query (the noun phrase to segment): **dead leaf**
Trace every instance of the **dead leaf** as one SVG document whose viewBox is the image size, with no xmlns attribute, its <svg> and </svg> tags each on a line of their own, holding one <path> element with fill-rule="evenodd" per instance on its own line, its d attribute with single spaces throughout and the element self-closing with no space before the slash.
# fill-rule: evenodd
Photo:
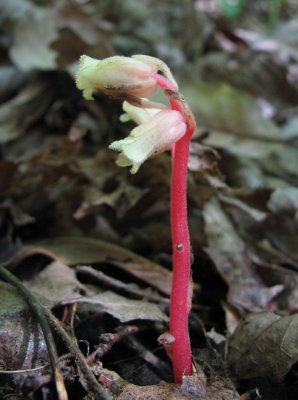
<svg viewBox="0 0 298 400">
<path fill-rule="evenodd" d="M 213 131 L 206 140 L 206 144 L 207 144 L 218 149 L 226 150 L 237 157 L 244 157 L 251 160 L 255 163 L 257 163 L 268 172 L 269 172 L 280 177 L 288 178 L 292 175 L 297 176 L 298 165 L 297 146 L 288 144 L 281 140 L 278 142 L 273 142 L 260 140 L 256 140 L 248 138 L 240 138 L 236 135 L 224 132 Z"/>
<path fill-rule="evenodd" d="M 88 289 L 77 280 L 75 271 L 60 261 L 54 261 L 27 283 L 27 287 L 34 292 L 51 302 L 52 306 L 57 305 L 63 305 L 77 303 L 84 304 L 93 309 L 103 311 L 123 322 L 129 322 L 133 320 L 142 320 L 167 321 L 168 317 L 160 310 L 159 306 L 145 301 L 131 300 L 110 291 L 106 291 L 98 294 Z"/>
<path fill-rule="evenodd" d="M 4 143 L 12 140 L 24 134 L 30 126 L 32 124 L 43 114 L 49 105 L 53 98 L 53 87 L 48 82 L 37 80 L 30 83 L 15 97 L 0 106 L 0 122 L 2 128 L 0 134 L 0 143 Z M 43 96 L 45 92 L 47 92 L 47 96 Z"/>
<path fill-rule="evenodd" d="M 268 377 L 275 382 L 282 382 L 285 377 L 291 368 L 298 360 L 298 350 L 297 346 L 298 336 L 298 319 L 297 314 L 286 316 L 280 316 L 270 312 L 262 312 L 260 313 L 248 315 L 244 321 L 240 324 L 230 339 L 228 347 L 228 363 L 233 374 L 239 379 L 248 379 L 258 377 Z"/>
<path fill-rule="evenodd" d="M 221 193 L 219 193 L 219 198 L 222 202 L 232 206 L 238 209 L 249 216 L 250 217 L 256 222 L 260 222 L 264 221 L 268 214 L 265 212 L 257 209 L 248 205 L 241 200 L 236 197 L 232 195 L 232 191 L 231 190 L 230 195 L 226 195 Z"/>
<path fill-rule="evenodd" d="M 80 290 L 85 291 L 85 288 L 76 277 L 75 271 L 71 268 L 59 261 L 54 261 L 36 275 L 33 279 L 26 283 L 26 286 L 32 291 L 40 296 L 44 297 L 52 303 L 52 305 L 57 305 L 61 302 L 66 300 L 70 302 L 72 298 L 77 298 Z"/>
<path fill-rule="evenodd" d="M 115 212 L 118 218 L 123 217 L 127 212 L 129 210 L 136 205 L 141 198 L 148 192 L 148 189 L 140 189 L 124 182 L 122 182 L 113 192 L 109 193 L 102 193 L 94 188 L 88 188 L 83 204 L 75 211 L 74 216 L 78 220 L 83 218 L 90 214 L 95 213 L 99 206 L 105 204 L 115 209 Z"/>
<path fill-rule="evenodd" d="M 162 321 L 168 321 L 168 317 L 161 311 L 158 305 L 147 302 L 143 300 L 131 300 L 110 291 L 105 291 L 105 292 L 91 296 L 81 296 L 69 301 L 62 302 L 62 304 L 81 303 L 88 305 L 88 308 L 93 305 L 105 312 L 120 320 L 120 322 L 126 323 L 135 320 Z"/>
<path fill-rule="evenodd" d="M 115 265 L 141 280 L 154 287 L 164 294 L 169 296 L 171 291 L 171 272 L 157 264 L 126 249 L 116 245 L 96 239 L 80 237 L 61 237 L 55 239 L 43 241 L 30 246 L 24 246 L 15 259 L 14 264 L 20 263 L 23 259 L 35 254 L 43 254 L 60 261 L 68 265 L 85 264 L 90 264 L 105 261 Z"/>
<path fill-rule="evenodd" d="M 229 286 L 229 291 L 228 298 L 230 303 L 240 311 L 246 310 L 253 311 L 260 311 L 267 307 L 273 298 L 283 289 L 283 285 L 277 285 L 270 287 L 266 287 L 254 269 L 253 263 L 246 248 L 245 244 L 238 234 L 235 228 L 217 200 L 213 197 L 204 207 L 203 214 L 204 212 L 205 229 L 208 246 L 206 250 L 213 261 L 220 274 Z"/>
<path fill-rule="evenodd" d="M 207 147 L 195 142 L 191 142 L 190 149 L 190 153 L 188 163 L 188 167 L 190 171 L 206 172 L 216 176 L 220 176 L 220 173 L 218 169 L 218 162 L 220 158 L 219 154 L 213 149 Z"/>
<path fill-rule="evenodd" d="M 27 287 L 35 293 L 51 302 L 52 305 L 63 305 L 77 303 L 83 304 L 88 307 L 97 310 L 103 311 L 123 322 L 129 322 L 133 320 L 142 320 L 167 321 L 168 317 L 160 310 L 159 306 L 145 301 L 131 300 L 110 291 L 106 291 L 98 294 L 81 284 L 76 277 L 75 271 L 66 265 L 59 261 L 54 261 L 27 283 Z"/>
</svg>

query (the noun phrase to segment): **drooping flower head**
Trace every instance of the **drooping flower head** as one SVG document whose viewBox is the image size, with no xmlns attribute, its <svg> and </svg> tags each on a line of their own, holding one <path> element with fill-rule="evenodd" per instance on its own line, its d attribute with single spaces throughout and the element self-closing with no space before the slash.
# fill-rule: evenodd
<svg viewBox="0 0 298 400">
<path fill-rule="evenodd" d="M 86 55 L 80 56 L 80 63 L 78 72 L 76 78 L 77 87 L 83 91 L 83 95 L 86 100 L 93 100 L 93 91 L 98 90 L 115 97 L 124 97 L 131 96 L 134 98 L 149 97 L 155 94 L 158 87 L 156 77 L 158 71 L 162 71 L 173 83 L 178 90 L 178 86 L 172 75 L 170 70 L 164 62 L 156 58 L 143 55 L 136 55 L 131 57 L 117 56 L 110 57 L 102 60 L 97 60 Z"/>
<path fill-rule="evenodd" d="M 143 162 L 149 158 L 157 155 L 167 150 L 185 134 L 187 126 L 181 113 L 174 110 L 167 109 L 159 111 L 145 122 L 134 128 L 127 138 L 112 143 L 109 148 L 120 152 L 120 153 L 116 161 L 117 165 L 124 167 L 131 166 L 131 173 L 136 173 Z"/>
<path fill-rule="evenodd" d="M 159 71 L 170 82 L 174 91 L 178 90 L 178 86 L 169 68 L 163 61 L 153 57 L 144 55 L 136 55 L 131 57 L 117 56 L 107 58 L 103 60 L 97 60 L 83 54 L 80 59 L 80 64 L 76 79 L 77 87 L 83 91 L 84 99 L 93 100 L 93 91 L 98 90 L 114 97 L 128 99 L 123 104 L 124 113 L 120 118 L 123 122 L 131 119 L 139 125 L 131 131 L 130 135 L 126 138 L 112 143 L 109 148 L 120 152 L 116 162 L 121 167 L 131 166 L 131 172 L 136 173 L 143 162 L 149 158 L 167 150 L 186 133 L 187 126 L 182 112 L 170 109 L 163 104 L 150 102 L 146 97 L 153 96 L 160 85 L 160 78 Z"/>
<path fill-rule="evenodd" d="M 83 96 L 88 100 L 93 99 L 92 92 L 98 90 L 115 97 L 119 97 L 123 94 L 129 94 L 138 97 L 144 97 L 153 95 L 157 89 L 157 85 L 153 75 L 156 73 L 156 68 L 143 62 L 130 57 L 118 56 L 111 57 L 101 60 L 97 60 L 83 54 L 80 59 L 80 67 L 76 79 L 77 87 L 83 91 Z"/>
</svg>

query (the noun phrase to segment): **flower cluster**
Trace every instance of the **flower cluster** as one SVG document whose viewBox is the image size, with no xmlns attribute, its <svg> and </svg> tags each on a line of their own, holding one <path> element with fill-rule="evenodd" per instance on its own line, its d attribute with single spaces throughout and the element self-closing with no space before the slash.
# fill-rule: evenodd
<svg viewBox="0 0 298 400">
<path fill-rule="evenodd" d="M 178 91 L 178 86 L 167 65 L 162 61 L 153 57 L 142 55 L 137 55 L 130 57 L 118 56 L 110 57 L 100 61 L 84 55 L 80 59 L 80 65 L 76 80 L 77 87 L 82 90 L 85 99 L 92 100 L 94 91 L 101 91 L 113 97 L 124 99 L 123 108 L 125 112 L 121 117 L 121 121 L 133 120 L 138 126 L 132 130 L 127 138 L 113 142 L 109 148 L 120 152 L 116 162 L 121 167 L 131 166 L 131 173 L 136 173 L 144 161 L 169 149 L 185 134 L 187 127 L 184 115 L 179 111 L 173 110 L 162 104 L 150 102 L 147 98 L 153 96 L 160 85 L 159 81 L 162 76 L 157 73 L 161 72 L 170 84 L 173 91 Z"/>
</svg>

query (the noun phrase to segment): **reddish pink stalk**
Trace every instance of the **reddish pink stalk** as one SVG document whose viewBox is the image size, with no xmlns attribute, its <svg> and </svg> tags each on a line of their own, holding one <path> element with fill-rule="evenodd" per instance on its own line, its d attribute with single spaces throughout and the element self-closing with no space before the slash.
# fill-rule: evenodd
<svg viewBox="0 0 298 400">
<path fill-rule="evenodd" d="M 188 317 L 191 306 L 190 253 L 190 244 L 187 217 L 187 168 L 189 152 L 189 148 L 191 137 L 195 128 L 195 122 L 191 121 L 191 126 L 187 120 L 188 126 L 186 133 L 174 146 L 172 153 L 173 161 L 172 168 L 171 197 L 171 214 L 173 257 L 173 276 L 170 307 L 170 333 L 175 339 L 172 345 L 172 360 L 175 382 L 181 383 L 183 375 L 192 375 L 192 361 L 191 350 L 188 326 Z M 170 90 L 175 92 L 175 88 L 163 76 L 157 75 L 157 81 L 160 87 Z M 171 108 L 183 113 L 182 107 L 178 101 L 170 98 Z"/>
</svg>

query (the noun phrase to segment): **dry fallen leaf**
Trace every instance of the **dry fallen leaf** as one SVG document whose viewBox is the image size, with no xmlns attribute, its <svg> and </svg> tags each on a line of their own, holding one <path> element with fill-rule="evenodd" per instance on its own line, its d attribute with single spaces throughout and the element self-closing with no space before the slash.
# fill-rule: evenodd
<svg viewBox="0 0 298 400">
<path fill-rule="evenodd" d="M 217 199 L 213 198 L 204 206 L 204 212 L 205 229 L 208 246 L 206 250 L 221 275 L 228 285 L 229 289 L 228 300 L 235 308 L 241 312 L 245 310 L 252 311 L 259 311 L 268 307 L 273 297 L 277 295 L 283 288 L 282 284 L 269 287 L 266 286 L 256 272 L 248 251 L 244 242 L 239 235 L 228 216 L 224 211 Z"/>
<path fill-rule="evenodd" d="M 158 305 L 147 302 L 143 300 L 131 300 L 110 291 L 106 291 L 92 296 L 79 296 L 74 300 L 62 302 L 64 304 L 79 303 L 83 303 L 89 306 L 95 305 L 99 307 L 87 307 L 93 310 L 100 308 L 99 309 L 118 319 L 123 323 L 125 323 L 136 320 L 159 321 L 167 321 L 168 317 L 161 311 Z"/>
<path fill-rule="evenodd" d="M 286 316 L 281 316 L 268 312 L 260 312 L 260 313 L 248 315 L 244 321 L 240 324 L 232 336 L 229 340 L 228 349 L 228 356 L 227 360 L 232 374 L 239 379 L 246 379 L 260 377 L 268 377 L 275 382 L 282 382 L 285 377 L 291 368 L 298 360 L 298 318 L 297 314 Z"/>
<path fill-rule="evenodd" d="M 110 291 L 105 291 L 101 293 L 96 293 L 96 288 L 92 291 L 80 283 L 76 277 L 75 271 L 60 261 L 55 261 L 50 264 L 30 281 L 26 284 L 31 290 L 49 301 L 53 305 L 63 305 L 77 303 L 88 305 L 94 311 L 105 312 L 123 322 L 129 322 L 133 320 L 167 321 L 168 317 L 163 313 L 157 304 L 152 304 L 143 300 L 131 300 Z"/>
<path fill-rule="evenodd" d="M 54 305 L 57 305 L 61 302 L 66 300 L 71 301 L 71 299 L 78 297 L 80 290 L 84 291 L 85 288 L 76 277 L 75 271 L 71 268 L 59 261 L 54 261 L 47 266 L 34 277 L 33 279 L 26 283 L 26 285 L 30 290 L 48 300 Z"/>
<path fill-rule="evenodd" d="M 96 239 L 80 237 L 62 237 L 43 241 L 30 246 L 24 246 L 15 259 L 13 263 L 18 263 L 25 258 L 34 254 L 44 254 L 56 260 L 59 260 L 68 265 L 83 264 L 90 264 L 105 261 L 109 262 L 111 265 L 115 265 L 141 280 L 154 287 L 164 294 L 170 295 L 171 287 L 171 272 L 157 264 L 126 249 L 116 245 Z"/>
</svg>

